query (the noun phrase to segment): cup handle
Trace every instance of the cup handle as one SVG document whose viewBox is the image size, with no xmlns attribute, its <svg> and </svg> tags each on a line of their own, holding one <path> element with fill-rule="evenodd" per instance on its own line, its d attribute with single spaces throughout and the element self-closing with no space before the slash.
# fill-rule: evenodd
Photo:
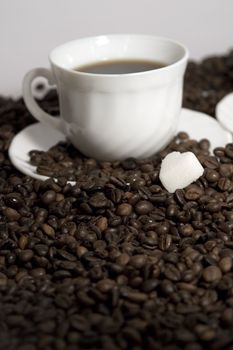
<svg viewBox="0 0 233 350">
<path fill-rule="evenodd" d="M 56 118 L 55 118 L 48 113 L 47 113 L 43 110 L 41 108 L 36 101 L 32 93 L 32 89 L 31 88 L 33 80 L 38 77 L 43 77 L 47 79 L 49 83 L 49 84 L 53 85 L 54 81 L 52 73 L 49 69 L 45 68 L 35 68 L 28 72 L 25 76 L 23 82 L 23 95 L 26 106 L 33 116 L 39 121 L 43 123 L 45 123 L 62 132 L 62 126 L 61 119 L 60 117 Z"/>
</svg>

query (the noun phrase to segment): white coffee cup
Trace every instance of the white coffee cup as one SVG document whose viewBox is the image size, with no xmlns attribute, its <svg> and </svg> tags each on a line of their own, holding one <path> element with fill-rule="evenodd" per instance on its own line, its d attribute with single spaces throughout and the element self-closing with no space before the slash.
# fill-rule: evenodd
<svg viewBox="0 0 233 350">
<path fill-rule="evenodd" d="M 130 157 L 140 158 L 149 157 L 162 148 L 171 140 L 176 131 L 182 100 L 183 78 L 188 58 L 188 51 L 184 46 L 172 40 L 148 35 L 141 35 L 121 34 L 119 35 L 104 35 L 80 39 L 66 43 L 56 48 L 50 53 L 49 58 L 52 70 L 44 68 L 36 68 L 27 73 L 23 82 L 23 94 L 27 108 L 38 121 L 48 124 L 64 133 L 77 149 L 87 156 L 102 160 L 120 160 Z M 74 71 L 76 67 L 101 61 L 119 59 L 138 59 L 163 62 L 165 67 L 153 70 L 136 73 L 122 74 L 96 74 Z M 54 118 L 40 108 L 33 96 L 31 86 L 36 77 L 45 77 L 51 85 L 56 85 L 59 97 L 61 118 Z"/>
</svg>

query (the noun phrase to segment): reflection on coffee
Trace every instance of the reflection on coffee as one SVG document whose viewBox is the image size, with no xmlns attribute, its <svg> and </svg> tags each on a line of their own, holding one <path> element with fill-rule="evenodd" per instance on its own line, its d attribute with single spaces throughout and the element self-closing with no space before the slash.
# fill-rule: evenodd
<svg viewBox="0 0 233 350">
<path fill-rule="evenodd" d="M 157 61 L 153 61 L 137 59 L 126 60 L 125 58 L 121 60 L 115 60 L 101 61 L 93 63 L 80 66 L 74 68 L 75 71 L 88 73 L 99 74 L 124 74 L 135 73 L 153 70 L 161 68 L 165 66 L 165 64 L 161 62 Z"/>
</svg>

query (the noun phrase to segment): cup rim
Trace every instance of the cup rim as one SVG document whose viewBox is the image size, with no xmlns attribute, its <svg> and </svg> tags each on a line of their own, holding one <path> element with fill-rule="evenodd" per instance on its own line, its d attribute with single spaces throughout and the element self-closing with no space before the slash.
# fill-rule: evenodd
<svg viewBox="0 0 233 350">
<path fill-rule="evenodd" d="M 189 56 L 189 52 L 188 47 L 178 41 L 171 39 L 166 37 L 149 34 L 125 33 L 101 34 L 94 36 L 89 36 L 76 39 L 65 42 L 62 44 L 57 46 L 50 52 L 48 57 L 50 64 L 67 73 L 85 78 L 85 77 L 89 78 L 100 77 L 105 79 L 116 78 L 116 77 L 122 79 L 126 77 L 133 77 L 151 74 L 152 73 L 170 70 L 184 63 L 188 60 Z M 56 50 L 60 49 L 64 46 L 75 43 L 79 41 L 84 41 L 87 39 L 91 40 L 95 40 L 101 37 L 111 37 L 109 38 L 118 37 L 125 37 L 129 36 L 141 38 L 152 38 L 158 40 L 164 41 L 179 46 L 183 51 L 183 56 L 179 59 L 173 63 L 166 65 L 163 67 L 158 68 L 147 71 L 136 72 L 132 73 L 114 74 L 91 73 L 73 70 L 72 68 L 67 68 L 55 63 L 52 57 Z"/>
</svg>

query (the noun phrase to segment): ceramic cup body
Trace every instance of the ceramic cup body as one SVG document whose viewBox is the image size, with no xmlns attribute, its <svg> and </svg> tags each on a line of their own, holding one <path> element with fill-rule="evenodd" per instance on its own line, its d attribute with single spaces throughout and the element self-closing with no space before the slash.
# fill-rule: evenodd
<svg viewBox="0 0 233 350">
<path fill-rule="evenodd" d="M 131 157 L 140 158 L 149 157 L 167 144 L 175 134 L 182 102 L 183 79 L 188 57 L 187 49 L 182 45 L 171 40 L 147 35 L 105 35 L 72 41 L 56 48 L 52 51 L 49 57 L 52 73 L 40 67 L 28 73 L 24 80 L 24 96 L 27 106 L 36 119 L 46 122 L 63 131 L 74 145 L 78 149 L 86 155 L 101 160 L 119 160 Z M 138 59 L 163 62 L 166 66 L 159 69 L 137 73 L 123 74 L 97 74 L 78 72 L 73 69 L 79 66 L 105 60 L 116 60 L 119 59 Z M 56 120 L 40 109 L 30 95 L 29 89 L 33 79 L 38 75 L 47 77 L 50 83 L 56 84 L 59 97 L 61 118 Z"/>
</svg>

